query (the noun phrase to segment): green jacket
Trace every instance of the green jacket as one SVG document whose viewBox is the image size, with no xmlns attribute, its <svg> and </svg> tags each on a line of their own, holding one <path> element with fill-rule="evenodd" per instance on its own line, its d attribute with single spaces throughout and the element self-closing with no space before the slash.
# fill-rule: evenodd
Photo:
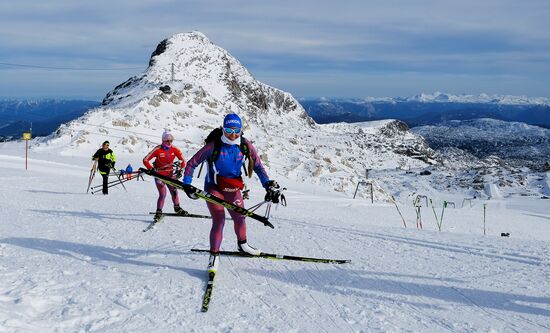
<svg viewBox="0 0 550 333">
<path fill-rule="evenodd" d="M 98 160 L 98 169 L 101 175 L 102 174 L 109 174 L 111 169 L 115 167 L 116 157 L 114 153 L 111 149 L 105 150 L 99 148 L 92 157 L 92 160 Z"/>
</svg>

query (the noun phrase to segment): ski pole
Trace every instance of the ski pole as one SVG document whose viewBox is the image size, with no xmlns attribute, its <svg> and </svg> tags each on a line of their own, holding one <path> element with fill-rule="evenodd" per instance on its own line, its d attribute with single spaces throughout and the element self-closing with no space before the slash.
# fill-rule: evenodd
<svg viewBox="0 0 550 333">
<path fill-rule="evenodd" d="M 436 220 L 436 224 L 438 228 L 438 229 L 441 233 L 441 224 L 439 223 L 439 219 L 438 219 L 432 199 L 430 199 L 430 203 L 432 207 L 433 212 Z"/>
<path fill-rule="evenodd" d="M 415 196 L 417 197 L 413 200 L 413 206 L 414 206 L 417 218 L 416 219 L 416 225 L 417 229 L 422 229 L 421 212 L 421 204 L 419 196 Z"/>
<path fill-rule="evenodd" d="M 401 212 L 400 211 L 398 206 L 395 200 L 394 196 L 391 196 L 391 198 L 398 212 L 401 217 L 405 228 L 406 228 L 406 223 L 404 218 Z"/>
<path fill-rule="evenodd" d="M 444 211 L 447 206 L 448 202 L 447 204 L 447 201 L 444 201 L 441 214 L 440 221 L 439 225 L 441 229 L 444 213 Z"/>
<path fill-rule="evenodd" d="M 89 181 L 86 194 L 87 193 L 88 193 L 90 189 L 90 187 L 94 177 L 97 170 L 96 168 L 97 162 L 97 160 L 94 160 L 94 162 L 90 171 Z"/>
<path fill-rule="evenodd" d="M 118 179 L 110 181 L 106 184 L 109 185 L 111 185 L 117 183 L 118 185 L 119 181 Z M 92 190 L 99 188 L 103 186 L 101 183 L 100 185 L 96 185 L 91 187 Z"/>
<path fill-rule="evenodd" d="M 116 180 L 114 180 L 107 183 L 108 187 L 115 186 L 113 185 L 117 185 L 121 182 L 118 179 Z M 136 175 L 132 175 L 130 178 L 122 179 L 122 181 L 123 183 L 128 181 L 130 180 L 137 179 L 138 177 L 137 173 Z M 97 189 L 102 187 L 102 185 L 95 185 L 97 186 L 92 186 L 91 189 L 93 191 Z"/>
<path fill-rule="evenodd" d="M 117 174 L 117 177 L 120 183 L 123 187 L 126 192 L 128 192 L 121 179 L 119 174 Z M 112 166 L 111 168 L 114 172 L 116 174 L 117 172 Z"/>
</svg>

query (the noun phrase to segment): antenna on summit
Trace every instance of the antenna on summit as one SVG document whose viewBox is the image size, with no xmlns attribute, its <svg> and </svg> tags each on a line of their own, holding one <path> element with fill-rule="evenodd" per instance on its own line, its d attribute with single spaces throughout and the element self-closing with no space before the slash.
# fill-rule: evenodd
<svg viewBox="0 0 550 333">
<path fill-rule="evenodd" d="M 171 81 L 174 82 L 174 63 L 172 63 L 171 66 Z"/>
</svg>

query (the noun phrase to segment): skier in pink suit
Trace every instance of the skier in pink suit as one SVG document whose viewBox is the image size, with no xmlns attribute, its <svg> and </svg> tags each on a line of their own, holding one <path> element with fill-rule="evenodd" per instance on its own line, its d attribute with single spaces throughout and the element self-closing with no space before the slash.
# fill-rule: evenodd
<svg viewBox="0 0 550 333">
<path fill-rule="evenodd" d="M 186 166 L 183 180 L 183 184 L 191 184 L 195 168 L 205 161 L 209 163 L 204 189 L 215 196 L 241 207 L 244 206 L 241 191 L 244 185 L 241 170 L 248 156 L 249 166 L 249 176 L 253 169 L 263 186 L 268 190 L 277 183 L 270 180 L 263 166 L 256 150 L 249 140 L 242 138 L 242 122 L 239 116 L 235 114 L 229 114 L 224 117 L 223 128 L 213 130 L 206 140 L 206 144 L 189 160 Z M 207 205 L 212 217 L 212 227 L 210 233 L 210 257 L 208 271 L 217 271 L 219 250 L 222 242 L 225 219 L 224 207 L 207 201 Z M 247 243 L 245 216 L 228 209 L 234 223 L 234 228 L 237 238 L 239 251 L 252 255 L 258 255 L 262 252 Z M 194 198 L 192 193 L 187 193 L 190 198 Z"/>
</svg>

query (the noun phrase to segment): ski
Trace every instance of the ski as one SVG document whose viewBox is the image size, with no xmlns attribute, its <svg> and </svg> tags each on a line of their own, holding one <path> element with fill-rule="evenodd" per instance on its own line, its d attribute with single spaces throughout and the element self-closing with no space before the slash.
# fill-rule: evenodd
<svg viewBox="0 0 550 333">
<path fill-rule="evenodd" d="M 208 215 L 193 214 L 191 213 L 184 214 L 184 215 L 176 213 L 162 213 L 163 216 L 168 216 L 181 217 L 200 218 L 209 219 L 212 217 Z M 149 212 L 149 214 L 157 214 L 154 212 Z"/>
<path fill-rule="evenodd" d="M 352 260 L 340 259 L 328 259 L 305 257 L 300 256 L 284 255 L 267 253 L 261 252 L 259 256 L 255 256 L 237 251 L 219 251 L 220 255 L 233 256 L 243 257 L 250 258 L 263 258 L 277 260 L 287 260 L 309 262 L 324 263 L 339 264 L 350 263 Z M 202 249 L 196 249 L 194 248 L 190 250 L 193 252 L 210 252 L 210 250 Z"/>
<path fill-rule="evenodd" d="M 214 284 L 214 280 L 216 273 L 217 272 L 209 272 L 207 284 L 206 289 L 204 294 L 201 308 L 201 312 L 206 312 L 208 311 L 212 293 L 213 288 Z"/>
<path fill-rule="evenodd" d="M 118 179 L 112 182 L 109 182 L 107 188 L 111 188 L 119 185 L 125 182 L 127 182 L 131 180 L 126 179 L 119 181 Z M 91 194 L 95 194 L 100 192 L 101 190 L 102 192 L 102 185 L 99 185 L 91 187 Z"/>
<path fill-rule="evenodd" d="M 123 183 L 136 179 L 140 176 L 142 176 L 136 173 L 134 174 L 130 174 L 130 177 L 128 178 L 124 178 L 121 180 Z M 110 187 L 115 186 L 120 184 L 120 180 L 118 179 L 114 180 L 112 180 L 107 183 L 108 187 Z M 93 191 L 99 189 L 97 188 L 102 188 L 102 184 L 98 185 L 92 186 L 89 188 Z M 111 174 L 108 176 L 115 176 L 117 175 Z"/>
<path fill-rule="evenodd" d="M 152 229 L 158 224 L 162 222 L 164 218 L 164 216 L 162 216 L 157 220 L 155 220 L 150 223 L 146 228 L 141 231 L 146 232 Z"/>
<path fill-rule="evenodd" d="M 206 201 L 217 204 L 221 205 L 226 208 L 234 211 L 238 213 L 254 219 L 261 222 L 266 226 L 273 228 L 274 227 L 269 221 L 266 217 L 258 215 L 253 212 L 226 201 L 215 196 L 203 190 L 201 190 L 191 185 L 185 185 L 189 189 L 191 189 L 196 196 Z M 162 181 L 167 184 L 179 189 L 184 190 L 184 185 L 181 181 L 159 174 L 154 171 L 141 168 L 140 167 L 140 171 L 151 176 L 156 178 Z"/>
</svg>

